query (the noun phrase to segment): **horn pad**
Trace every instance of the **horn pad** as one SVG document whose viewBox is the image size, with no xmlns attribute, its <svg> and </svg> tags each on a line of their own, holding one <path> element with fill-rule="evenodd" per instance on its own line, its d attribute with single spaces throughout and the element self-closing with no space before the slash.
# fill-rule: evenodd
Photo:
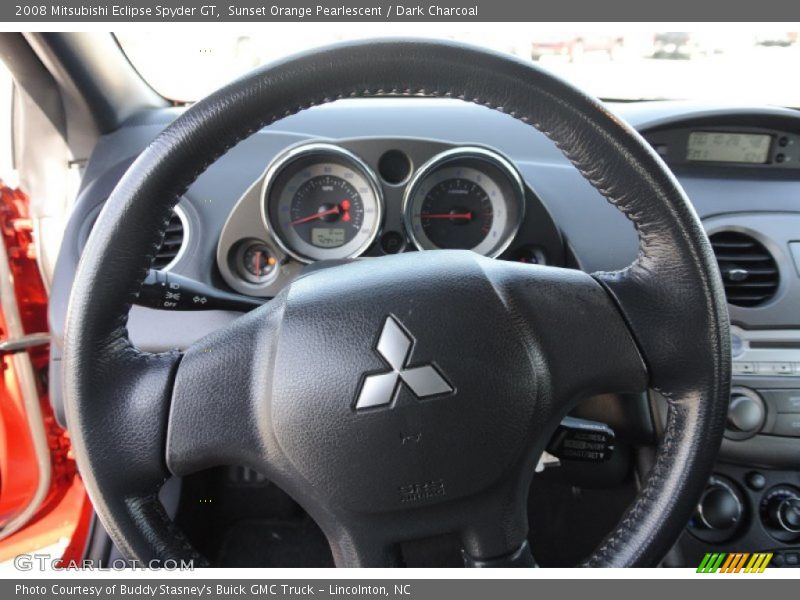
<svg viewBox="0 0 800 600">
<path fill-rule="evenodd" d="M 545 364 L 534 342 L 513 318 L 485 271 L 485 259 L 467 251 L 433 251 L 390 256 L 323 269 L 296 280 L 285 293 L 285 309 L 276 348 L 271 387 L 265 399 L 280 448 L 308 484 L 335 506 L 354 512 L 389 511 L 462 498 L 490 487 L 531 452 L 532 432 L 545 416 L 537 415 L 537 398 L 547 391 L 539 388 L 546 383 Z"/>
</svg>

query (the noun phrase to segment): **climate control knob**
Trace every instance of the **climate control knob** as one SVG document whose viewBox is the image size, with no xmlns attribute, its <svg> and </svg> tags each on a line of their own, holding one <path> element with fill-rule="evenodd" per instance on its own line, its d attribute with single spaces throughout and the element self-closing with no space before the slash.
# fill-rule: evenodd
<svg viewBox="0 0 800 600">
<path fill-rule="evenodd" d="M 770 525 L 776 529 L 784 531 L 788 533 L 795 534 L 800 533 L 800 497 L 794 496 L 776 497 L 768 502 L 766 512 Z"/>
<path fill-rule="evenodd" d="M 730 486 L 720 481 L 713 481 L 705 490 L 698 504 L 695 515 L 694 524 L 709 530 L 724 531 L 732 529 L 738 524 L 742 516 L 742 506 L 741 502 Z"/>
</svg>

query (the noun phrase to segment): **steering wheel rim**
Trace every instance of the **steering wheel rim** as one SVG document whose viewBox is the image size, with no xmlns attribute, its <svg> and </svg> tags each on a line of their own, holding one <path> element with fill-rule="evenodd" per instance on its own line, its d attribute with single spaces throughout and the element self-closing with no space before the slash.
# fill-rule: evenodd
<svg viewBox="0 0 800 600">
<path fill-rule="evenodd" d="M 458 98 L 506 113 L 544 132 L 593 186 L 634 223 L 641 246 L 636 262 L 621 271 L 588 275 L 557 269 L 530 269 L 456 254 L 422 253 L 413 259 L 443 280 L 419 288 L 420 270 L 405 257 L 394 257 L 401 283 L 422 297 L 438 298 L 459 285 L 447 277 L 454 272 L 469 283 L 468 291 L 486 300 L 487 310 L 497 311 L 497 322 L 518 326 L 524 339 L 509 343 L 537 395 L 535 410 L 509 398 L 508 418 L 527 419 L 538 431 L 557 422 L 570 405 L 552 400 L 560 394 L 573 399 L 592 390 L 648 385 L 665 396 L 669 408 L 666 428 L 652 470 L 632 506 L 585 564 L 591 566 L 641 566 L 655 564 L 678 538 L 711 471 L 723 431 L 729 391 L 730 360 L 727 310 L 720 278 L 703 228 L 676 180 L 644 140 L 592 98 L 535 65 L 461 44 L 414 40 L 383 40 L 341 44 L 301 54 L 257 70 L 192 106 L 151 143 L 122 178 L 106 204 L 84 249 L 70 299 L 63 355 L 67 419 L 81 472 L 98 515 L 121 552 L 139 560 L 186 558 L 205 563 L 162 510 L 156 495 L 166 477 L 228 462 L 264 466 L 264 455 L 271 453 L 270 474 L 313 515 L 328 537 L 338 565 L 351 566 L 392 563 L 387 548 L 365 532 L 394 526 L 385 515 L 399 510 L 388 498 L 378 511 L 360 506 L 356 492 L 320 492 L 325 479 L 288 440 L 286 430 L 320 422 L 302 405 L 299 424 L 277 431 L 288 419 L 283 395 L 298 394 L 274 368 L 295 351 L 326 340 L 307 336 L 308 325 L 301 314 L 319 304 L 319 289 L 348 285 L 366 294 L 387 281 L 361 266 L 336 267 L 303 279 L 269 305 L 237 320 L 232 329 L 214 334 L 184 353 L 147 354 L 132 347 L 126 332 L 127 315 L 166 228 L 172 206 L 195 179 L 232 146 L 268 124 L 312 106 L 350 97 L 411 96 Z M 502 466 L 516 473 L 517 483 L 488 482 L 468 503 L 467 485 L 456 478 L 454 499 L 426 499 L 423 507 L 407 513 L 442 520 L 442 507 L 470 514 L 478 507 L 486 514 L 462 532 L 465 549 L 476 563 L 518 553 L 528 528 L 517 507 L 538 442 L 512 448 Z M 589 349 L 612 348 L 616 363 L 558 344 L 555 333 L 566 333 Z M 381 313 L 370 314 L 370 327 L 407 308 L 382 297 Z M 573 311 L 552 336 L 540 314 L 558 320 L 566 302 Z M 461 387 L 467 410 L 486 417 L 483 406 Z M 254 347 L 270 366 L 264 371 L 248 368 Z M 238 409 L 247 417 L 233 423 L 224 415 Z M 572 353 L 577 373 L 559 366 Z M 211 381 L 206 374 L 223 364 L 228 369 Z M 448 409 L 424 408 L 435 421 Z M 524 389 L 510 387 L 501 389 L 516 397 Z M 336 411 L 353 410 L 350 397 Z M 211 424 L 226 418 L 224 431 Z M 444 471 L 457 466 L 443 458 Z"/>
</svg>

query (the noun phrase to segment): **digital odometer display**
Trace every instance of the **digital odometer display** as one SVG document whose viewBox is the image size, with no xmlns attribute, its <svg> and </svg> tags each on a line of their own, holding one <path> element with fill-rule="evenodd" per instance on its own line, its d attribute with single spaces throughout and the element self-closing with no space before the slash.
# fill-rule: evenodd
<svg viewBox="0 0 800 600">
<path fill-rule="evenodd" d="M 344 228 L 311 228 L 311 244 L 320 248 L 334 248 L 343 245 L 346 241 L 346 233 Z"/>
<path fill-rule="evenodd" d="M 771 139 L 771 135 L 716 132 L 698 132 L 690 132 L 687 147 L 687 160 L 692 161 L 727 162 L 762 164 L 768 162 Z"/>
</svg>

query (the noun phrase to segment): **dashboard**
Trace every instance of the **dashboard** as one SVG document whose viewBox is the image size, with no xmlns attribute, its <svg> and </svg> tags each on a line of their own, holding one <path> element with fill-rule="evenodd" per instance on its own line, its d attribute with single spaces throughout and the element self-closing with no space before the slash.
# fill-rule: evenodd
<svg viewBox="0 0 800 600">
<path fill-rule="evenodd" d="M 398 99 L 349 100 L 314 108 L 279 121 L 239 144 L 208 169 L 185 193 L 161 250 L 159 267 L 227 292 L 263 299 L 271 297 L 306 270 L 329 261 L 368 260 L 375 256 L 440 248 L 465 248 L 502 260 L 563 266 L 592 272 L 626 267 L 637 255 L 637 236 L 630 222 L 591 187 L 545 136 L 506 115 L 457 100 Z M 723 277 L 733 329 L 733 387 L 728 424 L 715 473 L 677 548 L 686 562 L 697 564 L 705 551 L 776 551 L 776 564 L 793 565 L 800 559 L 800 398 L 800 112 L 772 107 L 721 107 L 679 102 L 609 103 L 610 109 L 640 132 L 676 175 L 706 227 Z M 67 299 L 82 247 L 104 202 L 136 155 L 182 110 L 176 107 L 133 116 L 121 129 L 101 138 L 84 169 L 82 186 L 65 237 L 51 289 L 52 381 L 58 381 Z M 128 328 L 135 345 L 153 351 L 182 348 L 238 317 L 240 313 L 225 310 L 169 311 L 134 306 Z M 655 431 L 664 415 L 665 403 L 655 395 L 647 399 Z M 58 414 L 64 415 L 56 384 L 51 399 Z"/>
</svg>

